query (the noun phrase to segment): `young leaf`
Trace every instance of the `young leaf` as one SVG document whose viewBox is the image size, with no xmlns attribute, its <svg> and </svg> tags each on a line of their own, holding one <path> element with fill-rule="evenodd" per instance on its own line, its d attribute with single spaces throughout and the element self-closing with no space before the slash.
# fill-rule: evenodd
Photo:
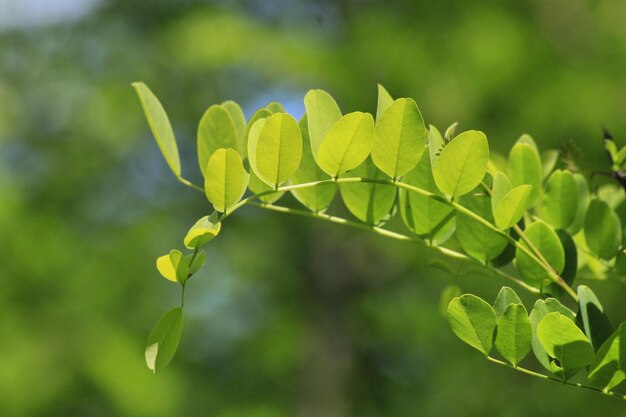
<svg viewBox="0 0 626 417">
<path fill-rule="evenodd" d="M 436 162 L 433 173 L 436 184 L 442 192 L 456 198 L 469 192 L 479 185 L 485 175 L 489 158 L 489 150 L 486 136 L 482 132 L 476 131 L 467 131 L 460 134 L 444 147 Z"/>
<path fill-rule="evenodd" d="M 480 298 L 471 294 L 466 294 L 459 297 L 455 297 L 450 303 L 447 310 L 448 316 L 448 320 L 453 331 L 461 340 L 480 351 L 485 355 L 489 354 L 492 348 L 494 335 L 494 331 L 496 327 L 496 319 L 495 314 L 491 306 L 486 302 Z"/>
<path fill-rule="evenodd" d="M 377 123 L 375 131 L 375 137 L 371 152 L 372 160 L 378 168 L 392 178 L 400 177 L 415 167 L 420 158 L 425 146 L 426 130 L 422 116 L 415 102 L 411 99 L 402 98 L 394 101 L 386 110 Z"/>
<path fill-rule="evenodd" d="M 268 185 L 257 177 L 253 170 L 250 174 L 250 177 L 248 186 L 251 191 L 256 194 L 275 189 Z M 272 204 L 278 200 L 283 196 L 284 192 L 276 192 L 259 197 L 259 200 L 266 204 Z"/>
<path fill-rule="evenodd" d="M 517 186 L 526 184 L 532 186 L 528 203 L 531 207 L 536 204 L 541 194 L 542 189 L 543 169 L 540 157 L 535 145 L 528 136 L 522 136 L 510 151 L 508 163 L 508 176 L 513 186 Z"/>
<path fill-rule="evenodd" d="M 396 200 L 396 188 L 381 184 L 377 184 L 360 182 L 352 184 L 341 184 L 339 188 L 343 200 L 346 206 L 354 216 L 363 222 L 373 225 L 378 224 L 390 216 Z M 377 168 L 372 162 L 369 157 L 362 165 L 342 177 L 362 177 L 378 179 L 389 179 L 386 175 Z"/>
<path fill-rule="evenodd" d="M 576 326 L 574 322 L 564 315 L 557 312 L 552 312 L 547 315 L 541 320 L 537 326 L 537 336 L 541 344 L 549 356 L 557 360 L 560 369 L 557 373 L 564 379 L 568 379 L 593 362 L 595 357 L 593 348 L 582 331 Z"/>
<path fill-rule="evenodd" d="M 444 242 L 454 233 L 455 217 L 455 210 L 442 202 L 400 188 L 399 195 L 399 202 L 401 217 L 409 230 L 433 244 L 439 244 Z M 403 177 L 403 182 L 423 189 L 438 195 L 443 196 L 436 186 L 432 175 L 429 152 L 425 151 L 416 167 Z"/>
<path fill-rule="evenodd" d="M 618 328 L 604 343 L 597 352 L 595 361 L 591 366 L 588 376 L 589 380 L 594 384 L 606 390 L 610 390 L 626 379 L 626 323 L 622 323 Z"/>
<path fill-rule="evenodd" d="M 246 156 L 247 149 L 244 146 L 246 145 L 244 136 L 246 131 L 246 121 L 245 116 L 239 104 L 231 100 L 228 100 L 221 103 L 222 107 L 227 110 L 230 115 L 236 130 L 237 134 L 237 140 L 238 146 L 237 150 L 243 158 Z"/>
<path fill-rule="evenodd" d="M 223 106 L 217 105 L 212 105 L 205 112 L 199 124 L 197 135 L 198 159 L 201 172 L 206 176 L 207 165 L 212 155 L 219 149 L 226 148 L 230 148 L 238 152 L 239 146 L 236 127 L 230 114 Z"/>
<path fill-rule="evenodd" d="M 532 348 L 536 358 L 543 367 L 552 372 L 558 370 L 558 367 L 554 365 L 537 337 L 537 327 L 540 321 L 551 312 L 558 312 L 564 315 L 574 322 L 575 318 L 574 313 L 566 307 L 561 304 L 557 299 L 551 298 L 544 299 L 546 300 L 541 299 L 536 301 L 529 317 L 532 327 Z"/>
<path fill-rule="evenodd" d="M 394 101 L 390 94 L 387 91 L 381 84 L 378 84 L 378 98 L 377 103 L 376 122 L 377 124 L 381 117 L 388 108 Z"/>
<path fill-rule="evenodd" d="M 210 241 L 218 235 L 221 229 L 221 223 L 214 223 L 210 220 L 210 216 L 204 216 L 195 223 L 190 229 L 184 239 L 184 244 L 188 249 L 192 249 L 201 247 Z"/>
<path fill-rule="evenodd" d="M 531 349 L 532 333 L 532 327 L 526 310 L 522 304 L 510 304 L 498 319 L 495 345 L 499 353 L 508 361 L 516 366 L 528 353 Z"/>
<path fill-rule="evenodd" d="M 342 114 L 337 104 L 330 94 L 322 90 L 310 90 L 305 96 L 304 101 L 307 117 L 309 138 L 314 159 L 317 160 L 319 149 L 322 142 L 335 123 L 341 118 Z"/>
<path fill-rule="evenodd" d="M 168 117 L 162 105 L 158 99 L 146 85 L 141 82 L 135 82 L 132 85 L 136 91 L 142 106 L 146 118 L 158 145 L 166 161 L 175 175 L 180 178 L 181 173 L 180 160 L 177 146 L 174 134 Z"/>
<path fill-rule="evenodd" d="M 275 189 L 292 176 L 299 166 L 302 154 L 302 139 L 300 129 L 297 123 L 290 114 L 282 113 L 276 113 L 264 120 L 263 126 L 256 135 L 256 126 L 263 122 L 256 122 L 250 131 L 248 146 L 248 152 L 250 165 L 255 174 L 264 182 Z"/>
<path fill-rule="evenodd" d="M 505 286 L 502 287 L 497 296 L 493 306 L 497 319 L 501 316 L 509 305 L 514 304 L 523 304 L 519 297 L 513 289 L 509 287 Z"/>
<path fill-rule="evenodd" d="M 543 256 L 552 268 L 559 274 L 562 272 L 565 264 L 565 254 L 559 238 L 553 229 L 544 222 L 538 221 L 529 226 L 524 232 L 526 236 L 534 246 Z M 526 282 L 538 288 L 542 287 L 545 280 L 549 279 L 549 274 L 541 265 L 537 263 L 521 249 L 517 248 L 516 253 L 516 265 L 522 279 Z M 532 252 L 532 250 L 524 240 L 520 240 L 521 245 L 527 248 Z"/>
<path fill-rule="evenodd" d="M 184 283 L 189 274 L 189 265 L 184 255 L 179 251 L 174 249 L 170 251 L 170 253 L 157 258 L 156 265 L 158 270 L 163 277 L 173 282 Z"/>
<path fill-rule="evenodd" d="M 307 115 L 302 117 L 299 123 L 303 138 L 302 159 L 297 171 L 292 175 L 291 184 L 299 184 L 324 180 L 329 179 L 329 176 L 318 167 L 313 156 L 310 144 L 307 121 Z M 336 192 L 336 184 L 332 183 L 305 188 L 291 190 L 292 195 L 301 203 L 315 213 L 322 212 L 331 204 Z"/>
<path fill-rule="evenodd" d="M 584 224 L 585 240 L 589 249 L 595 254 L 602 259 L 609 260 L 615 257 L 622 241 L 621 224 L 620 220 L 616 213 L 604 202 L 597 199 L 593 199 L 589 206 Z"/>
<path fill-rule="evenodd" d="M 578 186 L 574 177 L 571 171 L 563 170 L 557 170 L 552 173 L 547 182 L 541 212 L 543 219 L 555 228 L 560 229 L 567 229 L 574 223 L 578 209 Z"/>
<path fill-rule="evenodd" d="M 250 131 L 252 127 L 257 121 L 261 119 L 265 119 L 271 116 L 273 114 L 265 108 L 260 108 L 254 112 L 252 116 L 249 120 L 246 126 L 243 137 L 243 141 L 242 145 L 244 152 L 241 157 L 246 157 L 248 152 L 248 146 Z"/>
<path fill-rule="evenodd" d="M 613 327 L 610 322 L 608 317 L 604 312 L 602 305 L 590 288 L 584 285 L 579 285 L 577 291 L 579 302 L 579 310 L 577 316 L 577 321 L 587 337 L 591 342 L 594 350 L 598 350 L 603 343 L 608 339 L 613 332 Z"/>
<path fill-rule="evenodd" d="M 322 169 L 331 176 L 336 177 L 361 165 L 368 156 L 371 150 L 374 139 L 374 122 L 372 116 L 368 113 L 354 112 L 344 116 L 334 124 L 322 142 L 319 149 L 317 161 Z"/>
<path fill-rule="evenodd" d="M 160 319 L 150 333 L 148 337 L 145 352 L 145 358 L 147 366 L 154 374 L 167 366 L 174 356 L 177 349 L 182 332 L 183 322 L 183 313 L 182 308 L 178 307 L 169 311 L 164 315 Z"/>
<path fill-rule="evenodd" d="M 203 250 L 199 250 L 195 257 L 191 254 L 186 256 L 186 259 L 189 266 L 189 276 L 193 275 L 200 269 L 201 269 L 205 262 L 206 256 Z"/>
<path fill-rule="evenodd" d="M 489 228 L 465 214 L 459 212 L 456 216 L 456 236 L 462 248 L 468 255 L 485 263 L 490 260 L 498 256 L 507 247 L 507 240 Z M 493 217 L 491 207 L 491 198 L 486 194 L 476 190 L 476 192 L 465 195 L 459 199 L 459 203 L 481 217 L 492 223 L 493 223 Z"/>
<path fill-rule="evenodd" d="M 434 125 L 429 125 L 428 141 L 431 169 L 433 172 L 437 160 L 445 144 L 443 137 Z"/>
<path fill-rule="evenodd" d="M 239 202 L 247 187 L 249 179 L 249 175 L 245 170 L 240 156 L 234 149 L 217 149 L 209 161 L 206 171 L 205 184 L 205 192 L 208 199 L 213 205 L 216 210 L 223 213 Z"/>
<path fill-rule="evenodd" d="M 507 229 L 513 226 L 522 218 L 527 207 L 529 195 L 532 187 L 528 185 L 521 185 L 513 188 L 506 175 L 498 171 L 494 178 L 492 198 L 492 209 L 496 225 L 502 229 Z"/>
</svg>

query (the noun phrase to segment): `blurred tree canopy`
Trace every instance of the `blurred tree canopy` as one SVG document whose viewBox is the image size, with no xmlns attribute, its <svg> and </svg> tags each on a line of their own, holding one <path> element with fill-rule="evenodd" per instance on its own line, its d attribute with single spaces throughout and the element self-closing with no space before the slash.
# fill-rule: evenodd
<svg viewBox="0 0 626 417">
<path fill-rule="evenodd" d="M 579 151 L 578 165 L 586 172 L 606 167 L 599 128 L 607 125 L 622 144 L 626 129 L 623 118 L 626 98 L 626 3 L 618 0 L 547 0 L 471 2 L 457 0 L 377 2 L 372 0 L 262 1 L 94 1 L 81 16 L 40 23 L 26 18 L 40 6 L 38 1 L 6 0 L 0 6 L 0 128 L 0 277 L 0 416 L 133 416 L 212 415 L 219 417 L 473 415 L 626 415 L 619 401 L 526 379 L 487 365 L 453 337 L 438 313 L 439 291 L 453 282 L 493 298 L 500 284 L 473 273 L 446 274 L 426 266 L 429 259 L 414 248 L 336 227 L 248 209 L 226 223 L 220 239 L 207 253 L 208 266 L 190 285 L 185 336 L 174 364 L 156 378 L 144 366 L 142 350 L 147 332 L 162 311 L 176 303 L 176 294 L 157 274 L 153 259 L 183 240 L 181 233 L 209 210 L 205 198 L 180 186 L 170 174 L 151 137 L 129 83 L 147 81 L 165 104 L 182 148 L 183 174 L 200 182 L 194 158 L 196 122 L 210 104 L 233 98 L 243 104 L 247 115 L 271 100 L 281 100 L 296 117 L 303 113 L 302 96 L 311 87 L 333 91 L 344 111 L 375 107 L 377 82 L 384 84 L 394 96 L 414 97 L 427 121 L 442 128 L 458 120 L 462 128 L 484 130 L 493 146 L 504 153 L 521 133 L 531 133 L 542 148 L 558 148 L 571 139 Z M 614 318 L 624 320 L 623 285 L 600 281 L 595 287 Z M 80 4 L 79 0 L 64 0 L 57 7 Z M 484 378 L 469 381 L 472 370 Z"/>
</svg>

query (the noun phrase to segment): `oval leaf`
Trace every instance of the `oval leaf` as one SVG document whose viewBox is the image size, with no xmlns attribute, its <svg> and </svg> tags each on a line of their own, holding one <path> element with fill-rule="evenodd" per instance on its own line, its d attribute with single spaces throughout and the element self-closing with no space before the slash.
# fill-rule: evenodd
<svg viewBox="0 0 626 417">
<path fill-rule="evenodd" d="M 523 216 L 526 210 L 532 186 L 527 185 L 523 185 L 513 188 L 505 173 L 497 172 L 494 179 L 492 198 L 492 206 L 495 223 L 500 229 L 507 229 L 515 225 Z"/>
<path fill-rule="evenodd" d="M 558 236 L 550 226 L 543 222 L 537 221 L 529 226 L 524 232 L 526 236 L 537 250 L 539 251 L 555 271 L 559 274 L 563 271 L 565 263 L 565 257 L 564 250 Z M 522 279 L 531 285 L 540 288 L 544 285 L 544 281 L 549 280 L 549 274 L 544 268 L 523 251 L 517 247 L 516 252 L 516 265 Z M 530 250 L 530 248 L 524 240 L 519 240 L 522 245 Z"/>
<path fill-rule="evenodd" d="M 215 151 L 207 166 L 205 181 L 205 192 L 208 199 L 213 205 L 216 210 L 223 213 L 240 201 L 247 187 L 249 179 L 249 175 L 245 170 L 240 156 L 234 149 L 220 149 Z"/>
<path fill-rule="evenodd" d="M 369 113 L 355 112 L 343 116 L 340 120 L 335 123 L 322 142 L 320 146 L 317 160 L 321 168 L 328 174 L 334 177 L 346 172 L 352 170 L 362 164 L 369 154 L 371 150 L 374 137 L 374 122 L 372 117 Z"/>
<path fill-rule="evenodd" d="M 541 212 L 543 219 L 555 228 L 560 229 L 567 229 L 574 223 L 578 209 L 578 186 L 573 174 L 569 171 L 565 170 L 557 170 L 552 173 L 547 182 Z"/>
<path fill-rule="evenodd" d="M 489 151 L 487 139 L 483 132 L 475 131 L 466 131 L 457 136 L 443 148 L 437 160 L 433 173 L 435 181 L 441 191 L 453 197 L 457 197 L 465 194 L 471 191 L 480 184 L 485 175 L 489 158 Z"/>
<path fill-rule="evenodd" d="M 276 113 L 266 119 L 258 135 L 253 133 L 254 125 L 251 130 L 248 145 L 248 154 L 251 168 L 260 179 L 271 187 L 276 188 L 288 179 L 298 168 L 302 154 L 302 138 L 299 126 L 291 115 L 284 113 Z"/>
<path fill-rule="evenodd" d="M 517 365 L 527 355 L 531 348 L 532 334 L 532 327 L 526 310 L 522 304 L 510 304 L 499 318 L 497 322 L 497 330 L 496 334 L 495 345 L 499 353 L 508 361 L 512 364 Z"/>
<path fill-rule="evenodd" d="M 238 152 L 239 146 L 236 127 L 230 114 L 223 106 L 217 105 L 212 105 L 205 112 L 199 124 L 197 135 L 198 161 L 202 173 L 206 176 L 207 165 L 212 155 L 219 149 L 226 148 L 230 148 Z"/>
<path fill-rule="evenodd" d="M 177 146 L 174 134 L 168 117 L 162 105 L 158 99 L 144 83 L 140 82 L 136 82 L 132 84 L 140 100 L 146 118 L 158 145 L 166 161 L 176 176 L 180 177 L 181 173 L 180 160 Z"/>
<path fill-rule="evenodd" d="M 179 251 L 174 249 L 170 251 L 170 253 L 157 258 L 156 265 L 158 270 L 163 277 L 173 282 L 177 282 L 184 283 L 189 275 L 189 265 L 184 255 Z"/>
<path fill-rule="evenodd" d="M 310 90 L 305 96 L 304 101 L 308 124 L 308 130 L 310 143 L 313 156 L 316 161 L 318 156 L 319 149 L 322 142 L 335 123 L 341 118 L 342 114 L 337 104 L 330 94 L 320 89 Z"/>
<path fill-rule="evenodd" d="M 494 333 L 496 326 L 496 319 L 495 314 L 492 308 L 488 303 L 476 296 L 470 294 L 466 294 L 459 297 L 455 297 L 450 303 L 447 310 L 448 320 L 453 331 L 461 340 L 480 351 L 485 355 L 489 354 L 492 348 Z"/>
<path fill-rule="evenodd" d="M 183 323 L 183 313 L 182 308 L 178 307 L 169 311 L 164 315 L 160 319 L 150 333 L 148 337 L 145 352 L 145 357 L 146 363 L 149 369 L 156 373 L 167 366 L 175 355 L 180 339 L 182 333 Z"/>
<path fill-rule="evenodd" d="M 221 229 L 221 223 L 212 223 L 209 216 L 204 216 L 195 223 L 190 229 L 184 239 L 184 243 L 187 248 L 192 249 L 201 247 L 218 235 Z"/>
<path fill-rule="evenodd" d="M 577 321 L 587 337 L 591 342 L 594 350 L 598 350 L 603 343 L 610 337 L 613 332 L 613 327 L 608 317 L 604 312 L 602 305 L 592 290 L 588 287 L 584 285 L 579 285 L 577 291 L 579 302 L 579 310 L 577 316 Z"/>
<path fill-rule="evenodd" d="M 615 212 L 603 201 L 594 198 L 590 204 L 585 219 L 584 226 L 585 240 L 589 249 L 595 254 L 602 259 L 609 260 L 615 257 L 622 242 L 621 223 L 619 218 Z"/>
<path fill-rule="evenodd" d="M 542 190 L 543 170 L 541 159 L 534 143 L 531 144 L 524 135 L 513 147 L 510 152 L 507 168 L 507 174 L 513 186 L 526 185 L 532 186 L 528 204 L 533 207 L 538 201 L 541 195 Z"/>
<path fill-rule="evenodd" d="M 536 358 L 543 367 L 551 372 L 558 369 L 553 363 L 551 359 L 548 355 L 537 337 L 537 332 L 536 330 L 539 323 L 545 316 L 552 312 L 558 312 L 567 316 L 570 320 L 574 321 L 575 319 L 574 313 L 566 307 L 561 304 L 557 299 L 552 298 L 548 298 L 544 300 L 541 299 L 536 301 L 532 310 L 529 316 L 531 322 L 533 335 L 532 340 L 532 348 Z"/>
<path fill-rule="evenodd" d="M 378 96 L 377 105 L 376 120 L 377 124 L 382 115 L 388 108 L 393 102 L 393 99 L 386 89 L 380 84 L 378 84 Z"/>
<path fill-rule="evenodd" d="M 597 352 L 595 361 L 591 366 L 588 377 L 592 383 L 606 390 L 609 390 L 616 386 L 626 379 L 626 323 L 622 323 L 616 331 L 604 343 Z"/>
<path fill-rule="evenodd" d="M 245 146 L 246 145 L 244 137 L 246 130 L 246 121 L 244 113 L 239 104 L 231 100 L 227 100 L 220 104 L 222 107 L 227 110 L 230 115 L 236 130 L 237 134 L 237 140 L 238 146 L 237 150 L 243 158 L 245 158 L 247 150 Z"/>
<path fill-rule="evenodd" d="M 427 133 L 422 116 L 415 102 L 411 99 L 401 98 L 393 102 L 383 114 L 376 125 L 374 142 L 371 150 L 372 160 L 378 168 L 392 178 L 400 177 L 415 167 L 419 160 L 424 149 Z"/>
<path fill-rule="evenodd" d="M 267 191 L 274 190 L 274 188 L 268 185 L 257 177 L 253 170 L 250 174 L 249 182 L 248 186 L 251 191 L 256 194 L 262 193 Z M 280 199 L 284 194 L 284 192 L 274 192 L 258 197 L 260 201 L 266 204 L 272 204 Z"/>
<path fill-rule="evenodd" d="M 505 286 L 506 287 L 502 287 L 497 296 L 493 306 L 497 319 L 501 316 L 509 305 L 514 304 L 523 304 L 519 297 L 513 289 Z"/>
</svg>

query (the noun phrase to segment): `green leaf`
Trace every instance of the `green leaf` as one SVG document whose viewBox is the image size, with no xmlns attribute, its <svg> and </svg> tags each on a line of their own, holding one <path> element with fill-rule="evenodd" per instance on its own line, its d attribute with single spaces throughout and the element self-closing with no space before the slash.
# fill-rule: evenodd
<svg viewBox="0 0 626 417">
<path fill-rule="evenodd" d="M 550 176 L 557 164 L 561 153 L 557 150 L 551 149 L 553 150 L 547 150 L 541 153 L 541 158 L 543 170 L 543 174 L 544 178 Z"/>
<path fill-rule="evenodd" d="M 521 185 L 513 188 L 506 175 L 498 171 L 494 177 L 494 181 L 492 197 L 492 209 L 496 225 L 502 229 L 507 229 L 515 225 L 523 216 L 526 210 L 532 187 L 528 185 Z"/>
<path fill-rule="evenodd" d="M 249 175 L 245 170 L 240 156 L 234 149 L 217 149 L 209 161 L 206 172 L 205 183 L 205 192 L 208 199 L 213 205 L 216 210 L 223 213 L 239 202 L 246 190 L 249 179 Z"/>
<path fill-rule="evenodd" d="M 532 333 L 532 327 L 526 310 L 522 304 L 510 304 L 498 319 L 495 345 L 499 353 L 508 361 L 514 365 L 516 365 L 528 354 L 531 349 Z"/>
<path fill-rule="evenodd" d="M 537 337 L 548 355 L 558 361 L 557 365 L 560 369 L 555 373 L 559 375 L 564 379 L 569 379 L 585 367 L 591 364 L 594 360 L 595 355 L 592 346 L 584 334 L 569 317 L 557 312 L 552 312 L 547 315 L 541 320 L 537 326 Z"/>
<path fill-rule="evenodd" d="M 170 253 L 157 258 L 156 265 L 158 270 L 163 277 L 173 282 L 184 283 L 189 274 L 189 265 L 184 255 L 178 250 L 170 250 Z"/>
<path fill-rule="evenodd" d="M 559 238 L 553 229 L 548 225 L 541 221 L 537 221 L 529 226 L 524 232 L 526 236 L 537 250 L 541 253 L 551 267 L 559 274 L 563 271 L 565 264 L 565 254 Z M 541 265 L 537 263 L 528 255 L 519 248 L 516 248 L 516 265 L 522 279 L 529 284 L 539 288 L 543 287 L 544 281 L 549 280 L 549 274 Z M 532 251 L 528 245 L 524 240 L 520 240 L 521 245 Z"/>
<path fill-rule="evenodd" d="M 221 229 L 221 223 L 214 223 L 210 220 L 210 216 L 204 216 L 197 221 L 190 229 L 184 239 L 184 243 L 187 248 L 192 249 L 199 247 L 201 247 L 210 241 L 218 235 Z"/>
<path fill-rule="evenodd" d="M 447 310 L 448 316 L 448 320 L 453 331 L 461 340 L 480 351 L 485 355 L 489 354 L 492 348 L 494 336 L 494 331 L 496 327 L 496 319 L 495 314 L 491 306 L 486 302 L 480 298 L 471 294 L 466 294 L 459 297 L 455 297 L 450 303 Z"/>
<path fill-rule="evenodd" d="M 377 123 L 384 113 L 394 101 L 393 99 L 386 89 L 380 84 L 378 84 L 378 98 L 377 102 L 376 123 Z"/>
<path fill-rule="evenodd" d="M 256 194 L 275 189 L 268 185 L 257 177 L 253 170 L 250 174 L 250 177 L 248 186 L 251 191 Z M 259 197 L 260 201 L 266 204 L 272 204 L 280 199 L 284 194 L 284 192 L 275 192 Z"/>
<path fill-rule="evenodd" d="M 307 116 L 302 117 L 299 123 L 303 139 L 303 145 L 302 160 L 298 169 L 291 177 L 291 184 L 300 184 L 330 179 L 329 176 L 319 168 L 313 157 L 308 133 Z M 337 187 L 334 182 L 329 184 L 319 185 L 312 187 L 291 190 L 292 195 L 302 204 L 314 212 L 323 212 L 330 204 L 335 196 Z"/>
<path fill-rule="evenodd" d="M 440 295 L 439 304 L 439 311 L 442 316 L 445 317 L 447 316 L 447 310 L 448 306 L 453 299 L 462 295 L 461 288 L 456 285 L 447 285 L 442 291 Z M 444 268 L 450 265 L 444 264 Z"/>
<path fill-rule="evenodd" d="M 509 305 L 514 304 L 523 304 L 519 297 L 513 289 L 509 287 L 505 286 L 502 287 L 497 296 L 493 306 L 497 319 L 501 316 Z"/>
<path fill-rule="evenodd" d="M 236 127 L 229 113 L 223 106 L 217 105 L 212 105 L 205 112 L 199 124 L 197 136 L 198 155 L 199 165 L 202 173 L 206 176 L 207 165 L 212 155 L 219 149 L 225 149 L 230 148 L 238 152 L 239 146 Z"/>
<path fill-rule="evenodd" d="M 613 327 L 600 302 L 592 290 L 588 287 L 584 285 L 578 285 L 577 292 L 579 299 L 579 308 L 577 316 L 577 321 L 587 337 L 591 342 L 594 350 L 598 350 L 603 343 L 608 339 L 613 332 Z"/>
<path fill-rule="evenodd" d="M 189 275 L 191 276 L 195 274 L 200 269 L 201 269 L 205 262 L 206 256 L 203 250 L 199 250 L 195 257 L 191 254 L 186 256 L 186 259 L 189 266 Z"/>
<path fill-rule="evenodd" d="M 379 119 L 375 131 L 375 137 L 371 152 L 372 160 L 378 168 L 392 178 L 397 178 L 403 175 L 415 167 L 421 156 L 424 149 L 427 133 L 422 116 L 415 102 L 411 99 L 402 98 L 394 101 Z"/>
<path fill-rule="evenodd" d="M 140 82 L 136 82 L 132 84 L 140 100 L 146 118 L 158 145 L 166 161 L 176 176 L 180 178 L 181 172 L 180 159 L 174 134 L 168 117 L 162 105 L 158 99 L 144 83 Z"/>
<path fill-rule="evenodd" d="M 573 236 L 577 234 L 583 227 L 590 200 L 589 195 L 589 191 L 586 179 L 581 173 L 573 173 L 577 188 L 577 212 L 574 221 L 567 230 Z"/>
<path fill-rule="evenodd" d="M 604 343 L 597 352 L 595 361 L 591 366 L 588 377 L 592 383 L 606 390 L 610 390 L 626 379 L 626 323 L 622 323 L 618 328 Z"/>
<path fill-rule="evenodd" d="M 264 182 L 274 189 L 291 177 L 299 166 L 302 154 L 302 138 L 299 126 L 291 115 L 284 113 L 276 113 L 261 122 L 256 122 L 249 132 L 248 153 L 250 165 L 255 174 Z M 256 135 L 256 126 L 262 123 L 262 128 Z"/>
<path fill-rule="evenodd" d="M 463 213 L 458 212 L 456 216 L 456 235 L 459 242 L 464 251 L 470 256 L 479 260 L 484 263 L 498 256 L 507 247 L 507 240 L 489 228 Z M 460 204 L 489 222 L 493 223 L 493 217 L 491 207 L 491 199 L 487 194 L 477 191 L 463 196 L 459 200 Z"/>
<path fill-rule="evenodd" d="M 607 183 L 609 184 L 604 184 L 599 187 L 596 192 L 598 199 L 603 201 L 609 205 L 614 211 L 622 204 L 626 197 L 626 192 L 622 186 L 611 183 Z"/>
<path fill-rule="evenodd" d="M 322 90 L 311 90 L 305 95 L 304 102 L 306 111 L 308 126 L 309 138 L 314 159 L 317 161 L 319 149 L 323 140 L 336 122 L 341 118 L 342 114 L 337 104 L 330 94 Z"/>
<path fill-rule="evenodd" d="M 537 337 L 537 327 L 540 321 L 551 312 L 558 312 L 564 315 L 574 322 L 575 318 L 574 313 L 566 307 L 561 304 L 557 299 L 551 298 L 544 299 L 546 300 L 541 299 L 536 301 L 529 317 L 531 322 L 533 334 L 532 343 L 532 348 L 536 358 L 543 367 L 551 372 L 559 369 L 551 360 Z"/>
<path fill-rule="evenodd" d="M 273 114 L 278 113 L 285 113 L 285 109 L 283 105 L 279 102 L 274 101 L 267 104 L 264 108 Z"/>
<path fill-rule="evenodd" d="M 370 152 L 374 138 L 374 122 L 372 117 L 369 113 L 355 112 L 343 116 L 340 120 L 335 123 L 322 142 L 320 146 L 317 160 L 320 166 L 325 172 L 331 176 L 336 177 L 361 165 L 368 156 Z"/>
<path fill-rule="evenodd" d="M 150 333 L 148 337 L 145 352 L 145 357 L 146 363 L 149 369 L 156 373 L 167 366 L 175 355 L 180 339 L 182 333 L 183 323 L 183 313 L 182 308 L 178 307 L 169 311 L 162 316 Z"/>
<path fill-rule="evenodd" d="M 440 244 L 447 240 L 454 232 L 456 210 L 441 202 L 404 189 L 399 189 L 399 202 L 401 217 L 409 230 L 433 244 Z M 429 152 L 423 152 L 422 156 L 416 167 L 403 177 L 403 182 L 440 196 L 444 196 L 436 186 L 432 175 Z"/>
<path fill-rule="evenodd" d="M 361 221 L 373 225 L 375 225 L 388 218 L 394 206 L 396 197 L 396 188 L 388 185 L 361 182 L 355 183 L 341 184 L 339 188 L 343 200 L 346 206 L 353 215 Z M 386 175 L 377 168 L 372 162 L 369 157 L 361 166 L 346 174 L 342 178 L 351 177 L 361 177 L 377 179 L 389 179 Z"/>
<path fill-rule="evenodd" d="M 429 125 L 428 143 L 429 151 L 430 156 L 431 170 L 434 170 L 435 165 L 438 158 L 445 144 L 443 137 L 434 125 Z"/>
<path fill-rule="evenodd" d="M 513 186 L 517 186 L 526 184 L 532 186 L 532 188 L 528 203 L 532 208 L 539 200 L 542 191 L 543 169 L 540 157 L 535 145 L 529 142 L 527 136 L 523 136 L 513 147 L 510 152 L 507 169 L 508 176 Z"/>
<path fill-rule="evenodd" d="M 565 258 L 565 264 L 563 270 L 560 275 L 562 277 L 566 284 L 570 285 L 574 282 L 578 268 L 578 250 L 574 241 L 570 234 L 564 230 L 559 229 L 555 231 L 559 239 L 564 250 Z M 559 297 L 565 295 L 563 288 L 554 282 L 552 282 L 545 286 L 542 291 L 545 294 L 550 294 Z"/>
<path fill-rule="evenodd" d="M 244 147 L 246 144 L 245 139 L 246 125 L 246 121 L 244 113 L 239 104 L 231 100 L 228 100 L 221 103 L 222 107 L 227 110 L 230 115 L 236 130 L 237 134 L 237 140 L 238 146 L 237 150 L 243 158 L 246 156 L 247 149 Z"/>
<path fill-rule="evenodd" d="M 560 229 L 567 229 L 574 223 L 578 209 L 578 186 L 572 172 L 565 170 L 557 170 L 552 173 L 547 182 L 541 212 L 543 219 L 555 228 Z"/>
<path fill-rule="evenodd" d="M 273 114 L 264 108 L 260 108 L 254 112 L 252 116 L 248 122 L 245 129 L 243 139 L 243 147 L 244 153 L 241 157 L 246 157 L 248 152 L 248 146 L 250 131 L 252 127 L 257 121 L 261 119 L 265 119 L 271 116 Z"/>
<path fill-rule="evenodd" d="M 584 225 L 585 240 L 589 249 L 599 257 L 606 260 L 610 260 L 616 256 L 622 241 L 622 232 L 620 219 L 614 211 L 604 202 L 595 198 L 590 203 L 585 220 Z"/>
<path fill-rule="evenodd" d="M 485 175 L 489 158 L 489 151 L 487 139 L 483 132 L 475 131 L 467 131 L 460 134 L 444 147 L 439 156 L 435 165 L 433 173 L 435 181 L 441 191 L 453 197 L 461 196 L 471 191 L 480 184 Z"/>
</svg>

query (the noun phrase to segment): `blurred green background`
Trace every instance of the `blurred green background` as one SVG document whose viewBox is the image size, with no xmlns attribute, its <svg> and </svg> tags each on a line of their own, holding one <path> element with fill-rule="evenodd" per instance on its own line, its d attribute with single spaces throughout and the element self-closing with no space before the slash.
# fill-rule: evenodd
<svg viewBox="0 0 626 417">
<path fill-rule="evenodd" d="M 491 300 L 504 282 L 462 269 L 455 276 L 427 267 L 428 256 L 413 247 L 337 226 L 246 208 L 227 221 L 219 238 L 207 247 L 208 264 L 188 286 L 185 330 L 177 357 L 165 371 L 154 377 L 143 364 L 144 339 L 160 315 L 178 302 L 178 288 L 158 276 L 154 258 L 181 244 L 187 228 L 210 210 L 205 197 L 176 183 L 154 143 L 130 83 L 142 79 L 159 95 L 172 120 L 182 154 L 184 175 L 200 183 L 195 156 L 195 128 L 208 105 L 232 98 L 241 103 L 248 117 L 257 107 L 278 99 L 299 118 L 305 91 L 321 87 L 333 93 L 344 111 L 375 110 L 377 82 L 384 84 L 394 97 L 414 97 L 428 122 L 443 128 L 457 120 L 461 129 L 485 130 L 493 148 L 505 153 L 521 133 L 531 133 L 542 148 L 558 148 L 571 139 L 579 149 L 578 163 L 585 172 L 606 168 L 599 126 L 608 125 L 620 143 L 626 136 L 626 3 L 620 0 L 550 0 L 475 2 L 451 0 L 377 2 L 369 0 L 234 0 L 210 1 L 184 0 L 0 0 L 0 416 L 212 416 L 216 417 L 471 416 L 626 416 L 626 402 L 532 378 L 489 363 L 455 338 L 438 311 L 439 294 L 446 285 L 456 283 Z M 615 323 L 626 319 L 625 286 L 612 282 L 592 282 Z"/>
</svg>

